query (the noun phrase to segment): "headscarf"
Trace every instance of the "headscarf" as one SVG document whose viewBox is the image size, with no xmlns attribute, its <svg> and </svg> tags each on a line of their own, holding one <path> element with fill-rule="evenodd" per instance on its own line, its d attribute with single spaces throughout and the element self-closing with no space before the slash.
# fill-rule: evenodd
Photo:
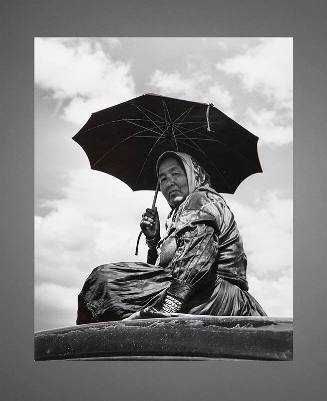
<svg viewBox="0 0 327 401">
<path fill-rule="evenodd" d="M 156 167 L 157 175 L 158 175 L 160 163 L 165 159 L 171 157 L 177 159 L 183 166 L 185 170 L 187 178 L 189 190 L 189 194 L 190 194 L 200 187 L 206 185 L 206 184 L 210 185 L 210 178 L 209 174 L 205 171 L 203 167 L 199 165 L 197 161 L 191 156 L 185 153 L 170 151 L 165 152 L 158 158 Z"/>
<path fill-rule="evenodd" d="M 159 175 L 159 167 L 161 162 L 166 159 L 170 157 L 176 159 L 184 168 L 188 182 L 189 192 L 188 196 L 193 192 L 199 188 L 205 186 L 210 190 L 210 178 L 209 174 L 205 171 L 203 167 L 199 165 L 197 161 L 191 156 L 185 153 L 170 151 L 166 151 L 158 158 L 156 167 L 157 175 Z M 164 254 L 163 258 L 158 256 L 157 264 L 161 260 L 170 259 L 175 251 L 176 247 L 175 240 L 169 244 L 167 242 L 163 251 L 162 250 L 162 245 L 169 236 L 169 231 L 175 220 L 177 211 L 180 208 L 174 208 L 169 213 L 165 224 L 166 232 L 163 238 L 159 242 L 157 247 L 157 251 L 158 255 Z"/>
</svg>

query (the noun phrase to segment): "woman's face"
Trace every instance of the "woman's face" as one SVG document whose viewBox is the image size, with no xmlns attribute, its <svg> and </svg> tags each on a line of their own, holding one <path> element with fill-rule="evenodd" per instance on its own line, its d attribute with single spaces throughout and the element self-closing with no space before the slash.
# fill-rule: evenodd
<svg viewBox="0 0 327 401">
<path fill-rule="evenodd" d="M 186 174 L 184 170 L 177 160 L 173 158 L 167 158 L 161 162 L 159 167 L 158 176 L 160 185 L 160 189 L 170 206 L 174 208 L 178 206 L 182 203 L 189 193 L 188 183 Z"/>
</svg>

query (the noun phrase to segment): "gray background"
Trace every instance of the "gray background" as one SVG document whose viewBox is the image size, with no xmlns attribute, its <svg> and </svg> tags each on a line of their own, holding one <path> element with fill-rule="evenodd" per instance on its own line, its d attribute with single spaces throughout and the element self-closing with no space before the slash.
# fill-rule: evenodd
<svg viewBox="0 0 327 401">
<path fill-rule="evenodd" d="M 180 1 L 176 2 L 120 1 L 116 3 L 105 1 L 54 1 L 50 4 L 40 1 L 2 3 L 0 12 L 2 49 L 1 56 L 1 155 L 0 160 L 1 206 L 1 324 L 1 400 L 59 401 L 92 400 L 234 400 L 241 398 L 247 400 L 325 400 L 327 396 L 325 383 L 326 359 L 326 267 L 324 257 L 326 246 L 326 213 L 322 205 L 326 197 L 325 133 L 326 121 L 326 43 L 325 5 L 323 1 L 300 2 L 264 1 Z M 73 362 L 55 361 L 39 363 L 33 362 L 33 216 L 34 212 L 33 189 L 33 40 L 34 36 L 294 36 L 295 103 L 294 112 L 294 229 L 294 290 L 295 354 L 293 362 L 218 361 L 214 362 Z"/>
</svg>

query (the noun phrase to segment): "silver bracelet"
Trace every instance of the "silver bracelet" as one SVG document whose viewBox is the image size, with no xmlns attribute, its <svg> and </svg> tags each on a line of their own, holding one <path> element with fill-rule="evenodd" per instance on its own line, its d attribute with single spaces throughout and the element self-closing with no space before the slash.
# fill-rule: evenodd
<svg viewBox="0 0 327 401">
<path fill-rule="evenodd" d="M 161 309 L 164 312 L 168 313 L 172 313 L 177 312 L 180 308 L 182 304 L 179 300 L 176 299 L 169 295 L 166 295 L 164 302 Z"/>
</svg>

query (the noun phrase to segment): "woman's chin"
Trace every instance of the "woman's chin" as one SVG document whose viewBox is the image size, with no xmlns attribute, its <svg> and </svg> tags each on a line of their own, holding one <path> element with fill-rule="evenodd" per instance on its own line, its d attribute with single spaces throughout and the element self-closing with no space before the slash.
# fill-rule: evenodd
<svg viewBox="0 0 327 401">
<path fill-rule="evenodd" d="M 170 200 L 170 202 L 169 203 L 172 208 L 176 208 L 177 207 L 184 201 L 184 197 L 182 195 L 178 195 L 174 197 Z"/>
</svg>

